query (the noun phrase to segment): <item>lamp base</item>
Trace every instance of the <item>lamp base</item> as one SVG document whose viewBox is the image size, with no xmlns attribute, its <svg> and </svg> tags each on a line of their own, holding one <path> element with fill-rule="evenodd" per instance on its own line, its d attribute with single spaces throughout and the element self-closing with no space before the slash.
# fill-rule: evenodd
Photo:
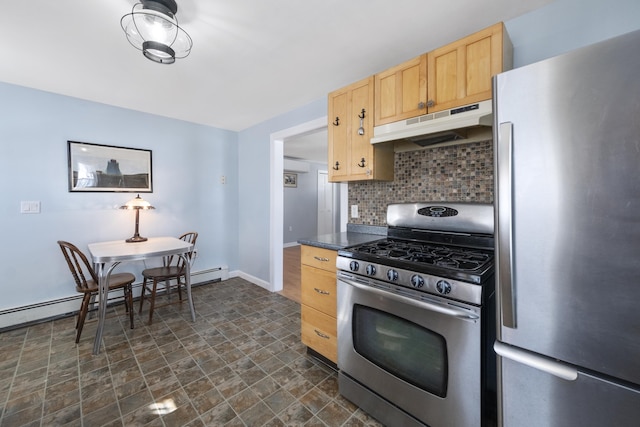
<svg viewBox="0 0 640 427">
<path fill-rule="evenodd" d="M 149 240 L 145 237 L 142 237 L 138 235 L 137 235 L 125 240 L 127 241 L 125 242 L 130 243 L 143 242 Z"/>
</svg>

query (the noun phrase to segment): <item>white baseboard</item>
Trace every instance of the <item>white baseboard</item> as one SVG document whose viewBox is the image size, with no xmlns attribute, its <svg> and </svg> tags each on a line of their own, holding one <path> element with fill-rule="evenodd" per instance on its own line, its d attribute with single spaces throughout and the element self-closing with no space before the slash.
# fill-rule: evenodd
<svg viewBox="0 0 640 427">
<path fill-rule="evenodd" d="M 267 290 L 271 292 L 273 292 L 272 285 L 268 282 L 246 273 L 242 272 L 239 271 L 234 277 L 240 277 L 246 280 Z"/>
</svg>

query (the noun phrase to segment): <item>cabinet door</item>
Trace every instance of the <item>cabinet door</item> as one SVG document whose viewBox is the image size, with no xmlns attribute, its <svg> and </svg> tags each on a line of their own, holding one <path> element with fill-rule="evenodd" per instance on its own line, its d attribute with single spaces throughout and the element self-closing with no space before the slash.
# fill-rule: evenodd
<svg viewBox="0 0 640 427">
<path fill-rule="evenodd" d="M 329 181 L 334 182 L 344 180 L 348 174 L 348 161 L 347 157 L 348 149 L 348 134 L 347 107 L 349 94 L 349 90 L 340 90 L 329 94 L 328 103 L 328 117 L 329 121 L 328 128 L 328 161 Z"/>
<path fill-rule="evenodd" d="M 491 99 L 492 95 L 491 77 L 503 71 L 504 60 L 503 55 L 503 24 L 499 23 L 455 42 L 437 49 L 427 54 L 428 76 L 428 104 L 430 113 L 485 100 Z"/>
<path fill-rule="evenodd" d="M 334 250 L 305 245 L 301 245 L 301 264 L 325 270 L 333 273 L 335 280 L 336 266 L 336 262 L 337 252 Z"/>
<path fill-rule="evenodd" d="M 426 104 L 427 96 L 427 58 L 426 53 L 375 75 L 375 126 L 389 123 L 425 114 L 427 110 Z"/>
<path fill-rule="evenodd" d="M 301 305 L 301 339 L 304 344 L 313 349 L 331 361 L 337 364 L 337 327 L 336 318 L 327 315 L 306 305 Z"/>
<path fill-rule="evenodd" d="M 372 179 L 374 171 L 374 147 L 370 144 L 370 139 L 373 135 L 373 110 L 374 105 L 373 94 L 374 91 L 373 76 L 352 86 L 351 95 L 351 100 L 349 104 L 349 119 L 351 123 L 349 130 L 350 147 L 348 156 L 349 160 L 348 170 L 350 171 L 349 176 L 350 180 L 355 180 Z M 360 119 L 360 115 L 364 115 L 364 119 Z"/>
<path fill-rule="evenodd" d="M 336 316 L 336 292 L 337 281 L 335 273 L 322 270 L 304 265 L 301 266 L 301 303 L 335 318 Z"/>
</svg>

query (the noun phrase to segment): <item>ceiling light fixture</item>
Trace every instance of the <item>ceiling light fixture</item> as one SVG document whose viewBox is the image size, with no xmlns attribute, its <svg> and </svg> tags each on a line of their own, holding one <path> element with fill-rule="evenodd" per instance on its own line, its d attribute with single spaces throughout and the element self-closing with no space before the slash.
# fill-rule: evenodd
<svg viewBox="0 0 640 427">
<path fill-rule="evenodd" d="M 184 58 L 189 55 L 193 44 L 191 38 L 179 25 L 176 17 L 177 5 L 174 0 L 142 0 L 134 5 L 131 12 L 123 16 L 121 20 L 121 25 L 131 45 L 142 51 L 145 57 L 157 63 L 168 64 L 174 63 L 176 58 Z"/>
</svg>

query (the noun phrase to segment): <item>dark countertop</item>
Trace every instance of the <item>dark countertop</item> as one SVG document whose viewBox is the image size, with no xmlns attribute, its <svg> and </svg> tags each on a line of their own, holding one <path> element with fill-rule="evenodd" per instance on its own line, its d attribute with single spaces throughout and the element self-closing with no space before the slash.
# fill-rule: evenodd
<svg viewBox="0 0 640 427">
<path fill-rule="evenodd" d="M 347 232 L 343 232 L 330 234 L 320 235 L 308 238 L 299 239 L 298 243 L 305 245 L 313 246 L 333 250 L 339 250 L 346 247 L 365 243 L 381 239 L 386 236 L 386 227 L 368 226 L 363 226 L 347 224 Z"/>
</svg>

